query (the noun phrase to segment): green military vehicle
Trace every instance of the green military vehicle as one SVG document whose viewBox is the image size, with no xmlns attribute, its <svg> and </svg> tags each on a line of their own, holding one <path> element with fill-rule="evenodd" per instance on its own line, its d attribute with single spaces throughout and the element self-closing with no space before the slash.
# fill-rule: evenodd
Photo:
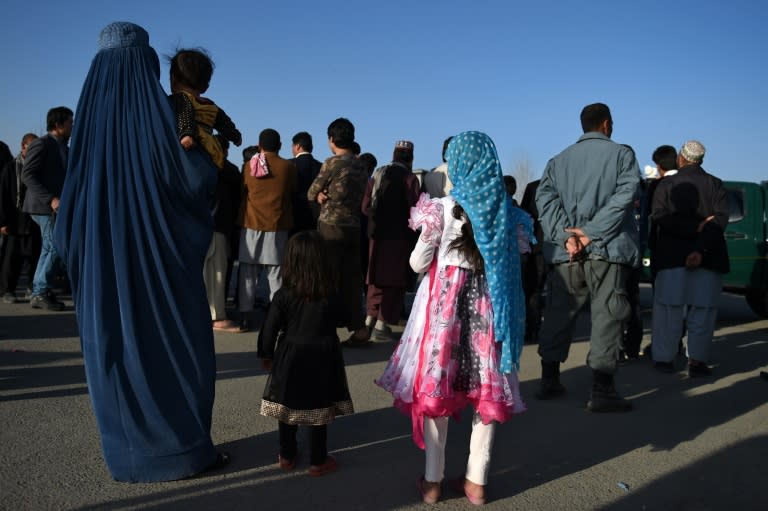
<svg viewBox="0 0 768 511">
<path fill-rule="evenodd" d="M 768 181 L 763 181 L 759 184 L 747 182 L 724 181 L 728 193 L 729 207 L 729 223 L 725 234 L 730 262 L 730 271 L 723 279 L 723 284 L 726 290 L 744 294 L 751 309 L 759 316 L 768 318 Z"/>
<path fill-rule="evenodd" d="M 723 285 L 725 290 L 745 295 L 747 302 L 752 310 L 759 316 L 768 318 L 768 181 L 763 181 L 759 184 L 750 182 L 724 181 L 724 185 L 728 193 L 729 211 L 729 223 L 725 233 L 730 262 L 730 272 L 723 276 Z M 643 264 L 646 275 L 650 264 L 650 257 L 643 257 Z"/>
</svg>

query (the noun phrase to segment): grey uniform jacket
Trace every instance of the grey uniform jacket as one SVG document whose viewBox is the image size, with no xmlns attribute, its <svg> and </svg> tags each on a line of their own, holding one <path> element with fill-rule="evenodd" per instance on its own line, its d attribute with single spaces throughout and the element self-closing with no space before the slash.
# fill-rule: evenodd
<svg viewBox="0 0 768 511">
<path fill-rule="evenodd" d="M 633 213 L 633 199 L 640 183 L 640 170 L 632 150 L 625 146 L 618 144 L 599 132 L 587 132 L 578 141 L 550 160 L 545 169 L 536 194 L 536 200 L 545 241 L 545 253 L 551 263 L 561 263 L 569 260 L 564 244 L 569 235 L 564 229 L 570 227 L 580 227 L 592 241 L 585 250 L 587 256 L 632 266 L 639 265 L 638 225 Z"/>
</svg>

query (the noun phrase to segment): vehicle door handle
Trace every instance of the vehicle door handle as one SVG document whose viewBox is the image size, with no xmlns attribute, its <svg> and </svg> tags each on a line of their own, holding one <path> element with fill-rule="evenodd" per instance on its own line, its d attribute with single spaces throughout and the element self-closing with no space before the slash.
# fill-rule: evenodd
<svg viewBox="0 0 768 511">
<path fill-rule="evenodd" d="M 725 238 L 728 239 L 747 239 L 748 237 L 746 234 L 742 233 L 725 233 Z"/>
</svg>

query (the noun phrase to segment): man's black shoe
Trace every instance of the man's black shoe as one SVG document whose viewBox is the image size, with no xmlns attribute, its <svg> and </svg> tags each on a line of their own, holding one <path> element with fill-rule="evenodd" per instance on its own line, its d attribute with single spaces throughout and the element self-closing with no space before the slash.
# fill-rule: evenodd
<svg viewBox="0 0 768 511">
<path fill-rule="evenodd" d="M 633 406 L 631 402 L 626 400 L 618 394 L 613 385 L 594 384 L 590 394 L 590 398 L 587 404 L 587 409 L 592 412 L 598 413 L 625 412 L 632 410 Z"/>
<path fill-rule="evenodd" d="M 654 363 L 654 369 L 660 372 L 665 373 L 672 373 L 676 372 L 673 362 L 664 362 L 658 361 Z"/>
<path fill-rule="evenodd" d="M 642 354 L 643 357 L 651 359 L 652 357 L 652 344 L 649 344 L 643 349 Z"/>
<path fill-rule="evenodd" d="M 58 311 L 63 311 L 65 308 L 65 304 L 55 299 L 54 295 L 48 294 L 43 294 L 41 295 L 36 295 L 31 297 L 30 302 L 33 308 L 41 309 L 45 308 L 49 310 Z"/>
<path fill-rule="evenodd" d="M 689 362 L 688 369 L 688 376 L 692 378 L 697 377 L 703 377 L 710 376 L 712 373 L 711 369 L 705 364 L 701 363 L 697 364 L 690 364 Z"/>
<path fill-rule="evenodd" d="M 566 393 L 565 387 L 556 379 L 542 378 L 539 391 L 535 395 L 536 399 L 545 400 L 553 399 L 561 396 Z"/>
</svg>

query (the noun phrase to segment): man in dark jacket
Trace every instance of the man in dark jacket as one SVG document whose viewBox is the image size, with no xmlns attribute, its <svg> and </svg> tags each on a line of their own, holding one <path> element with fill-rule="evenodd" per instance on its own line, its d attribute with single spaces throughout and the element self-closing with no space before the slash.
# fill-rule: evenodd
<svg viewBox="0 0 768 511">
<path fill-rule="evenodd" d="M 539 243 L 531 244 L 531 255 L 522 263 L 523 271 L 523 287 L 526 299 L 526 317 L 525 342 L 538 343 L 539 333 L 543 308 L 542 292 L 546 283 L 547 268 L 542 247 L 543 233 L 539 219 L 539 215 L 535 200 L 536 191 L 541 180 L 536 180 L 527 184 L 520 207 L 532 216 L 534 224 L 534 234 Z"/>
<path fill-rule="evenodd" d="M 0 293 L 5 303 L 17 303 L 15 292 L 24 262 L 28 262 L 30 286 L 40 253 L 41 244 L 39 227 L 34 223 L 29 215 L 21 211 L 26 192 L 26 187 L 21 180 L 21 174 L 25 157 L 29 146 L 32 141 L 38 138 L 36 134 L 28 133 L 22 137 L 20 154 L 6 165 L 0 174 L 0 233 L 5 238 L 4 253 L 0 267 Z"/>
<path fill-rule="evenodd" d="M 9 162 L 13 161 L 13 155 L 8 145 L 4 142 L 0 140 L 0 174 Z M 2 264 L 2 262 L 5 256 L 6 243 L 5 236 L 0 235 L 0 267 Z M 2 227 L 1 223 L 0 227 Z"/>
<path fill-rule="evenodd" d="M 42 249 L 33 281 L 32 296 L 30 302 L 33 308 L 47 308 L 51 310 L 63 310 L 64 306 L 50 291 L 55 269 L 59 259 L 53 243 L 53 228 L 66 173 L 68 154 L 68 143 L 73 124 L 73 113 L 68 107 L 57 107 L 50 110 L 47 115 L 47 126 L 48 134 L 32 142 L 29 147 L 22 171 L 22 180 L 28 190 L 21 210 L 31 215 L 34 221 L 40 228 L 42 239 Z"/>
<path fill-rule="evenodd" d="M 657 239 L 657 228 L 650 216 L 654 193 L 661 179 L 665 177 L 670 177 L 676 174 L 678 165 L 677 160 L 677 149 L 669 145 L 662 145 L 655 149 L 652 155 L 652 159 L 656 166 L 657 177 L 648 179 L 646 188 L 645 199 L 645 209 L 649 218 L 646 219 L 647 227 L 647 245 L 650 255 L 650 270 L 652 286 L 655 280 L 657 270 L 655 267 L 655 254 Z M 647 357 L 651 357 L 652 349 L 652 344 L 648 344 L 643 350 L 643 355 Z M 678 351 L 682 353 L 683 348 L 682 339 L 680 339 Z M 670 367 L 656 366 L 663 371 L 668 371 Z M 644 228 L 641 224 L 641 234 Z"/>
<path fill-rule="evenodd" d="M 322 164 L 312 156 L 313 144 L 311 135 L 306 132 L 298 132 L 292 139 L 292 147 L 293 161 L 297 170 L 297 184 L 293 199 L 294 227 L 290 234 L 304 230 L 316 230 L 319 211 L 319 205 L 315 202 L 311 202 L 306 198 L 310 186 L 319 172 Z"/>
<path fill-rule="evenodd" d="M 657 241 L 654 256 L 654 265 L 657 270 L 654 293 L 653 318 L 653 358 L 657 368 L 672 368 L 684 318 L 688 329 L 688 372 L 690 377 L 707 376 L 712 372 L 706 364 L 716 321 L 718 300 L 721 290 L 721 276 L 729 271 L 729 263 L 724 234 L 729 218 L 727 196 L 721 180 L 707 173 L 701 166 L 706 149 L 700 142 L 692 140 L 685 143 L 678 154 L 678 174 L 662 179 L 654 192 L 652 206 L 652 219 L 657 228 Z"/>
</svg>

